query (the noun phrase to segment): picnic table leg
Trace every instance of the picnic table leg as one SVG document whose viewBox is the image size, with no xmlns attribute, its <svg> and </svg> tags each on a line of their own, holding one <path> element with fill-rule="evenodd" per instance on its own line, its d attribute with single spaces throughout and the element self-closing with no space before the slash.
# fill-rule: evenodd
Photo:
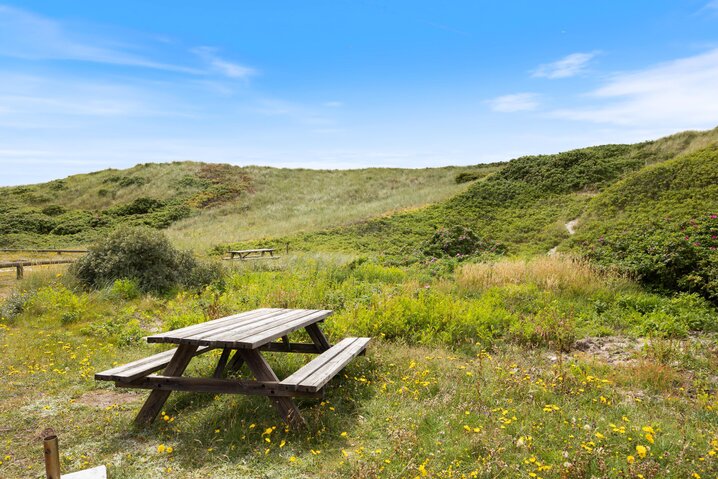
<svg viewBox="0 0 718 479">
<path fill-rule="evenodd" d="M 258 381 L 280 381 L 270 366 L 257 350 L 243 349 L 238 351 Z M 286 423 L 298 426 L 304 426 L 306 423 L 299 410 L 292 399 L 288 397 L 273 397 L 269 398 L 274 402 L 276 408 Z"/>
<path fill-rule="evenodd" d="M 135 419 L 135 424 L 140 425 L 152 423 L 161 410 L 172 391 L 156 389 L 152 391 Z M 194 345 L 181 344 L 164 370 L 163 375 L 168 376 L 181 376 L 184 371 L 197 350 L 198 346 Z"/>
<path fill-rule="evenodd" d="M 244 360 L 239 352 L 240 351 L 235 351 L 234 355 L 232 357 L 227 366 L 227 369 L 234 372 L 238 371 L 242 366 L 244 364 Z"/>
<path fill-rule="evenodd" d="M 213 375 L 214 378 L 221 378 L 226 366 L 229 355 L 231 351 L 229 348 L 224 348 L 218 362 Z"/>
<path fill-rule="evenodd" d="M 326 337 L 316 323 L 308 325 L 305 329 L 314 343 L 321 351 L 325 351 L 330 349 L 331 345 Z"/>
</svg>

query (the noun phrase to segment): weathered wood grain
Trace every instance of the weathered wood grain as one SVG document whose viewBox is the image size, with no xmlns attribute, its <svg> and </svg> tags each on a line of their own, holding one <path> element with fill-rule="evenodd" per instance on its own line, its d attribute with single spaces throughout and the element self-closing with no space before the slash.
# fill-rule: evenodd
<svg viewBox="0 0 718 479">
<path fill-rule="evenodd" d="M 164 390 L 153 390 L 150 394 L 140 411 L 135 419 L 135 424 L 141 425 L 153 422 L 156 417 L 160 412 L 171 392 Z M 183 344 L 178 347 L 175 353 L 164 371 L 164 375 L 177 377 L 181 376 L 198 348 L 196 345 L 187 345 Z"/>
<path fill-rule="evenodd" d="M 284 386 L 294 387 L 296 391 L 313 392 L 317 392 L 351 361 L 355 357 L 361 353 L 366 347 L 370 341 L 370 338 L 345 338 L 281 382 Z"/>
<path fill-rule="evenodd" d="M 307 392 L 299 392 L 290 390 L 283 386 L 277 381 L 238 380 L 217 378 L 178 377 L 159 375 L 151 375 L 129 383 L 117 383 L 118 387 L 128 388 L 151 389 L 165 391 L 181 391 L 220 394 L 236 394 L 259 395 L 274 397 L 294 397 L 298 396 L 311 397 L 318 397 L 322 394 Z"/>
<path fill-rule="evenodd" d="M 167 366 L 178 349 L 175 348 L 119 366 L 95 374 L 95 380 L 117 381 L 121 382 L 132 381 L 138 378 L 159 370 Z M 205 347 L 201 347 L 196 350 L 194 356 L 202 354 L 211 350 L 213 348 Z"/>
</svg>

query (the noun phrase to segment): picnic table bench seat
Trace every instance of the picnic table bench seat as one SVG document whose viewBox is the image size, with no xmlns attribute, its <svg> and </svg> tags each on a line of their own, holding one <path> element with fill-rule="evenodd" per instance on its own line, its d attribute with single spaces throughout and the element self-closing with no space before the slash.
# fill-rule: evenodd
<svg viewBox="0 0 718 479">
<path fill-rule="evenodd" d="M 146 376 L 167 366 L 178 348 L 175 348 L 150 356 L 104 371 L 95 374 L 95 380 L 101 380 L 123 382 L 130 382 Z M 197 349 L 193 356 L 202 354 L 214 348 L 205 346 Z"/>
<path fill-rule="evenodd" d="M 365 337 L 350 337 L 344 339 L 311 361 L 279 383 L 283 386 L 300 392 L 317 392 L 325 385 L 354 358 L 364 352 L 371 338 Z"/>
</svg>

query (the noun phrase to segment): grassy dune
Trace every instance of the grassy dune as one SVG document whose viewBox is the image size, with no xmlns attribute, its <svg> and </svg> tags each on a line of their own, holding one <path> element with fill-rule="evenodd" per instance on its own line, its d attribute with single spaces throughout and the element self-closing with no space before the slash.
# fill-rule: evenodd
<svg viewBox="0 0 718 479">
<path fill-rule="evenodd" d="M 497 171 L 499 167 L 484 167 L 478 168 L 463 168 L 453 167 L 410 170 L 406 169 L 320 170 L 293 170 L 250 167 L 245 170 L 252 179 L 253 192 L 231 203 L 207 210 L 170 226 L 168 233 L 175 243 L 185 248 L 208 249 L 215 245 L 271 237 L 279 237 L 302 232 L 317 231 L 403 210 L 418 208 L 444 200 L 466 188 L 467 184 L 456 184 L 455 177 L 462 172 L 475 170 L 484 175 Z"/>
<path fill-rule="evenodd" d="M 599 204 L 611 185 L 642 170 L 687 154 L 700 154 L 701 148 L 718 143 L 718 128 L 704 132 L 685 132 L 654 141 L 631 145 L 604 145 L 550 155 L 528 156 L 512 160 L 494 174 L 476 182 L 447 200 L 416 211 L 402 212 L 386 217 L 376 218 L 309 233 L 296 233 L 276 239 L 279 243 L 288 241 L 301 249 L 360 253 L 399 262 L 411 261 L 417 251 L 417 246 L 428 240 L 438 227 L 460 224 L 469 227 L 481 236 L 504 244 L 511 255 L 530 255 L 545 252 L 569 239 L 564 223 L 581 216 L 591 203 Z M 251 246 L 264 243 L 256 241 L 237 242 L 234 246 Z M 695 211 L 701 206 L 694 200 L 683 208 Z"/>
<path fill-rule="evenodd" d="M 183 162 L 166 164 L 142 164 L 127 170 L 109 170 L 74 176 L 44 184 L 5 188 L 0 188 L 0 245 L 19 247 L 88 245 L 119 224 L 145 224 L 160 228 L 170 227 L 169 234 L 178 245 L 201 252 L 208 250 L 219 243 L 280 236 L 298 232 L 319 230 L 442 201 L 466 188 L 466 184 L 458 184 L 454 179 L 462 173 L 471 172 L 481 178 L 500 169 L 499 165 L 414 169 L 310 170 L 243 167 Z"/>
</svg>

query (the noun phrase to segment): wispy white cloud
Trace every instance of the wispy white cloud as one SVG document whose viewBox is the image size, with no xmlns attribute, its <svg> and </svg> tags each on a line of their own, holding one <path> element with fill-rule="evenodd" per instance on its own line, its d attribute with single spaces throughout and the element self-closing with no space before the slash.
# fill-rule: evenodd
<svg viewBox="0 0 718 479">
<path fill-rule="evenodd" d="M 230 78 L 237 79 L 246 79 L 257 74 L 257 70 L 253 68 L 235 62 L 231 62 L 217 55 L 217 49 L 209 47 L 198 47 L 190 50 L 208 64 L 214 71 Z"/>
<path fill-rule="evenodd" d="M 590 52 L 586 53 L 573 53 L 555 62 L 539 65 L 532 73 L 532 77 L 541 77 L 551 79 L 569 78 L 583 73 L 586 69 L 589 63 L 597 54 L 597 52 Z"/>
<path fill-rule="evenodd" d="M 657 125 L 665 125 L 674 130 L 689 128 L 706 128 L 715 126 L 718 122 L 718 48 L 700 54 L 656 65 L 642 70 L 614 75 L 601 87 L 589 93 L 586 97 L 592 104 L 585 107 L 566 108 L 552 112 L 550 116 L 566 119 L 647 127 Z"/>
<path fill-rule="evenodd" d="M 711 0 L 706 4 L 702 7 L 701 11 L 707 11 L 718 12 L 718 0 Z"/>
<path fill-rule="evenodd" d="M 339 108 L 344 106 L 344 103 L 340 101 L 328 101 L 323 104 L 325 107 L 332 108 Z"/>
<path fill-rule="evenodd" d="M 132 52 L 128 46 L 92 35 L 82 34 L 55 20 L 13 7 L 0 5 L 0 55 L 4 56 L 34 60 L 70 60 L 138 67 L 196 74 L 202 74 L 202 71 L 194 68 L 155 61 Z"/>
<path fill-rule="evenodd" d="M 539 105 L 539 96 L 535 93 L 525 92 L 523 93 L 519 93 L 500 96 L 488 101 L 488 103 L 493 111 L 500 112 L 508 112 L 531 111 L 536 109 Z"/>
</svg>

